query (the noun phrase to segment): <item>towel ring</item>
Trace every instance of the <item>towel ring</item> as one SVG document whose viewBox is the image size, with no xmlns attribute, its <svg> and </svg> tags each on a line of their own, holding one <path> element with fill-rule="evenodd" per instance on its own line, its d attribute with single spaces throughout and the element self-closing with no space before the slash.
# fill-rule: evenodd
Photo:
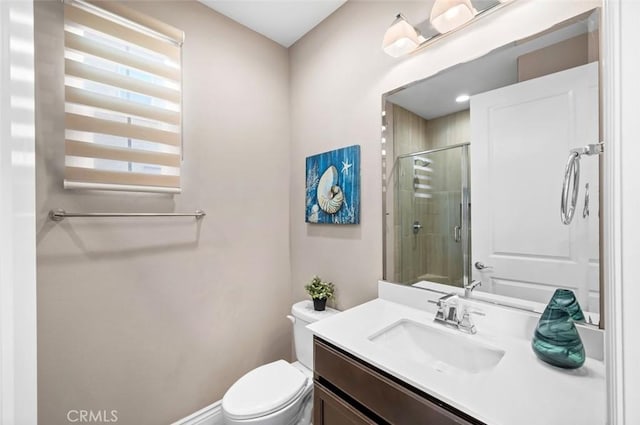
<svg viewBox="0 0 640 425">
<path fill-rule="evenodd" d="M 568 161 L 566 165 L 562 190 L 561 203 L 561 217 L 562 223 L 566 225 L 570 224 L 574 216 L 578 197 L 580 172 L 580 154 L 576 152 L 572 152 L 569 157 Z M 569 188 L 573 182 L 573 185 L 571 195 L 571 200 L 569 205 Z"/>
<path fill-rule="evenodd" d="M 591 144 L 581 148 L 571 149 L 569 157 L 565 169 L 561 198 L 561 220 L 564 225 L 569 225 L 574 218 L 578 198 L 580 174 L 580 159 L 582 155 L 600 155 L 603 151 L 603 142 L 596 144 Z M 568 191 L 572 188 L 571 195 Z"/>
</svg>

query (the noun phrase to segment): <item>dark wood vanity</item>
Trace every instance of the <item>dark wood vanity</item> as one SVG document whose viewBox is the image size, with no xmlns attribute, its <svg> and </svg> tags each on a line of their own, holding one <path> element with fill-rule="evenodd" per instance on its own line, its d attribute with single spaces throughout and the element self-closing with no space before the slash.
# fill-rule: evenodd
<svg viewBox="0 0 640 425">
<path fill-rule="evenodd" d="M 416 425 L 484 425 L 484 423 L 472 418 L 452 407 L 353 356 L 317 337 L 314 338 L 314 425 L 350 425 L 373 424 Z"/>
</svg>

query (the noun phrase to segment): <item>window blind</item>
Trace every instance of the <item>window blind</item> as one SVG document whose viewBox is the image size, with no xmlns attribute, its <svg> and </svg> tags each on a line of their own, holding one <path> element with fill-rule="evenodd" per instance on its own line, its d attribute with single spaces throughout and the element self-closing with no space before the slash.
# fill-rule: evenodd
<svg viewBox="0 0 640 425">
<path fill-rule="evenodd" d="M 64 3 L 65 28 L 65 159 L 64 188 L 165 192 L 180 193 L 181 141 L 181 49 L 183 32 L 115 2 L 94 2 L 71 0 Z"/>
</svg>

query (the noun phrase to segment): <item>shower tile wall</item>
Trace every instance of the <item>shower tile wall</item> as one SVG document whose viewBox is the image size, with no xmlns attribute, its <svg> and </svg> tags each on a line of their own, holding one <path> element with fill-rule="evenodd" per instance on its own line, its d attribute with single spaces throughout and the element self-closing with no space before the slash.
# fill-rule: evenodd
<svg viewBox="0 0 640 425">
<path fill-rule="evenodd" d="M 437 159 L 434 163 L 430 191 L 432 198 L 427 199 L 414 197 L 413 182 L 413 159 L 406 159 L 402 167 L 398 163 L 399 174 L 394 189 L 398 195 L 394 213 L 394 245 L 395 264 L 400 265 L 394 269 L 394 282 L 413 283 L 420 280 L 429 280 L 442 283 L 461 285 L 462 275 L 462 257 L 460 245 L 450 242 L 453 237 L 453 226 L 459 222 L 460 194 L 460 150 L 437 152 Z M 452 145 L 469 141 L 469 110 L 463 111 L 431 120 L 427 120 L 397 105 L 392 105 L 394 156 Z M 417 235 L 413 234 L 412 224 L 417 218 L 423 227 Z"/>
<path fill-rule="evenodd" d="M 409 171 L 406 167 L 401 167 L 397 163 L 399 173 L 395 182 L 394 188 L 397 198 L 394 208 L 394 251 L 395 259 L 394 264 L 399 265 L 395 268 L 393 278 L 395 282 L 409 283 L 417 274 L 420 267 L 420 259 L 425 257 L 426 242 L 422 234 L 414 236 L 409 223 L 413 223 L 414 215 L 413 177 Z M 392 105 L 392 120 L 394 156 L 430 149 L 427 137 L 427 121 L 421 117 L 397 105 Z"/>
</svg>

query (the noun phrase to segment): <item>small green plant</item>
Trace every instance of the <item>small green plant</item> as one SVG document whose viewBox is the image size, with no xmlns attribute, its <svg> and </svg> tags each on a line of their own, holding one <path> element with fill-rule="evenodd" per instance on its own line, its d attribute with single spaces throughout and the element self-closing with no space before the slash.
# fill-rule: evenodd
<svg viewBox="0 0 640 425">
<path fill-rule="evenodd" d="M 334 297 L 335 288 L 333 282 L 323 282 L 319 276 L 314 276 L 309 284 L 305 285 L 305 289 L 312 299 L 330 299 Z"/>
</svg>

